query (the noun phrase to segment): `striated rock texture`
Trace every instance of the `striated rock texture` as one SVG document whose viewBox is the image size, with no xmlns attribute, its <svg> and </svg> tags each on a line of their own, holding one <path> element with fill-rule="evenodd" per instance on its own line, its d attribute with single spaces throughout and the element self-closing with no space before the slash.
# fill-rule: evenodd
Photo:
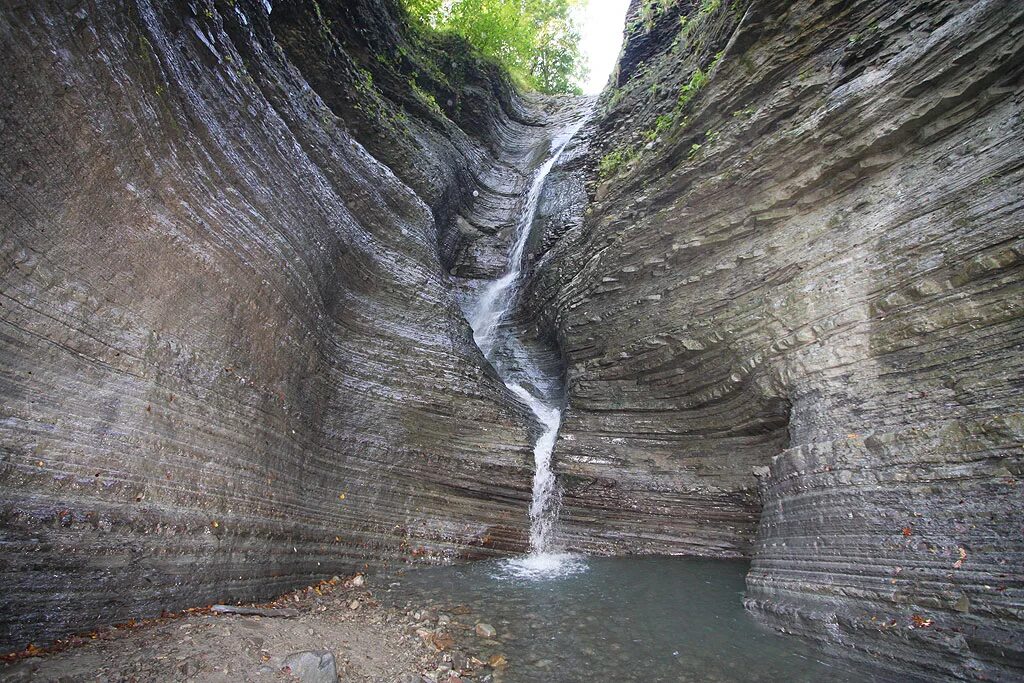
<svg viewBox="0 0 1024 683">
<path fill-rule="evenodd" d="M 505 391 L 474 345 L 456 299 L 503 270 L 524 190 L 560 125 L 583 104 L 518 97 L 495 68 L 452 39 L 426 39 L 405 28 L 394 0 L 84 2 L 9 2 L 0 15 L 0 183 L 0 650 L 200 602 L 256 599 L 358 566 L 477 557 L 522 549 L 532 472 L 528 412 Z M 530 244 L 531 279 L 512 320 L 551 371 L 564 369 L 567 409 L 555 459 L 564 487 L 564 540 L 570 547 L 598 553 L 682 553 L 753 558 L 746 605 L 775 627 L 844 646 L 851 656 L 892 662 L 909 677 L 1008 680 L 1024 676 L 1024 314 L 1024 89 L 1024 7 L 1012 0 L 894 3 L 857 0 L 635 0 L 620 65 L 595 117 L 548 177 Z"/>
<path fill-rule="evenodd" d="M 565 540 L 572 548 L 611 553 L 649 552 L 752 556 L 747 607 L 779 628 L 848 646 L 855 656 L 880 657 L 925 677 L 1008 679 L 1024 675 L 1024 302 L 1024 89 L 1024 5 L 1008 0 L 915 3 L 707 0 L 703 2 L 633 3 L 620 67 L 602 101 L 604 110 L 552 178 L 536 228 L 536 271 L 521 315 L 558 342 L 566 363 L 568 407 L 555 453 L 565 489 Z"/>
<path fill-rule="evenodd" d="M 245 0 L 177 3 L 138 2 L 13 2 L 0 11 L 0 183 L 0 650 L 10 650 L 102 624 L 212 601 L 253 600 L 357 567 L 408 561 L 445 561 L 522 549 L 532 473 L 527 413 L 485 367 L 447 281 L 469 234 L 489 230 L 498 244 L 526 178 L 532 151 L 546 137 L 549 102 L 518 98 L 495 67 L 474 58 L 460 43 L 431 42 L 406 30 L 394 2 L 344 1 L 259 3 Z"/>
</svg>

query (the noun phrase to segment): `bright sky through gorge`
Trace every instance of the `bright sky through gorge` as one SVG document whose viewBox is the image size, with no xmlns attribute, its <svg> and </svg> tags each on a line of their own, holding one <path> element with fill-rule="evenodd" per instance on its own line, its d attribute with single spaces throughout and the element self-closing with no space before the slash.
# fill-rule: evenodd
<svg viewBox="0 0 1024 683">
<path fill-rule="evenodd" d="M 589 0 L 577 12 L 581 38 L 580 47 L 589 69 L 587 77 L 581 84 L 584 94 L 598 94 L 604 87 L 617 59 L 622 41 L 625 14 L 628 7 L 628 0 Z"/>
</svg>

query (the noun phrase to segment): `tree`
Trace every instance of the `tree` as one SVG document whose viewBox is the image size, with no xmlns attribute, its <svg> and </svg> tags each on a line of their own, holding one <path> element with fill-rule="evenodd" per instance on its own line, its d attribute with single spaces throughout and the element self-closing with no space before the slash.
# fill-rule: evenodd
<svg viewBox="0 0 1024 683">
<path fill-rule="evenodd" d="M 579 34 L 574 24 L 572 12 L 583 0 L 404 0 L 406 8 L 412 18 L 421 24 L 442 31 L 451 31 L 461 36 L 482 53 L 498 61 L 521 83 L 546 93 L 579 93 L 578 82 L 586 73 L 579 47 Z"/>
</svg>

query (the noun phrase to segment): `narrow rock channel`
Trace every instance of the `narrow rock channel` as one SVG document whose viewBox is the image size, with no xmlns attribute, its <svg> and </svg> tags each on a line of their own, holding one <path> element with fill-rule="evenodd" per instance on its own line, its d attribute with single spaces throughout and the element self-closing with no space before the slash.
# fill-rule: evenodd
<svg viewBox="0 0 1024 683">
<path fill-rule="evenodd" d="M 543 362 L 527 339 L 520 336 L 521 329 L 512 323 L 510 317 L 523 290 L 523 278 L 529 272 L 526 262 L 526 248 L 532 233 L 537 209 L 548 175 L 573 137 L 591 114 L 593 103 L 588 100 L 568 109 L 569 122 L 557 124 L 555 136 L 544 144 L 544 160 L 533 173 L 515 219 L 515 230 L 505 272 L 497 279 L 478 285 L 465 299 L 463 306 L 472 329 L 475 343 L 510 391 L 530 409 L 540 426 L 534 445 L 534 470 L 530 516 L 530 555 L 523 566 L 541 568 L 556 562 L 554 536 L 561 496 L 551 462 L 565 398 L 562 382 L 563 369 Z"/>
</svg>

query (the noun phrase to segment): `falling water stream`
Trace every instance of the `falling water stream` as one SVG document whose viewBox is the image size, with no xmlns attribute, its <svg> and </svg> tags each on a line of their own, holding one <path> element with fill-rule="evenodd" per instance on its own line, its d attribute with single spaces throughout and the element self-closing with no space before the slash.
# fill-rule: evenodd
<svg viewBox="0 0 1024 683">
<path fill-rule="evenodd" d="M 588 112 L 562 130 L 551 143 L 551 151 L 545 162 L 535 171 L 517 223 L 515 240 L 509 256 L 505 274 L 486 284 L 472 303 L 467 316 L 474 333 L 474 340 L 509 390 L 533 412 L 543 429 L 534 444 L 535 469 L 530 514 L 530 555 L 515 561 L 511 566 L 526 575 L 555 573 L 570 570 L 575 566 L 572 556 L 556 552 L 553 537 L 560 501 L 560 493 L 551 466 L 551 458 L 562 416 L 562 406 L 552 397 L 560 393 L 556 388 L 559 378 L 550 376 L 517 335 L 515 326 L 505 325 L 519 295 L 526 249 L 537 208 L 546 179 L 568 143 L 585 122 Z"/>
<path fill-rule="evenodd" d="M 550 145 L 550 153 L 531 178 L 504 274 L 476 289 L 475 295 L 463 302 L 478 346 L 510 391 L 534 413 L 542 429 L 534 445 L 535 470 L 530 515 L 530 552 L 527 556 L 397 573 L 388 584 L 386 599 L 398 608 L 424 607 L 470 629 L 473 622 L 488 622 L 498 630 L 495 638 L 470 638 L 460 642 L 483 661 L 505 660 L 509 670 L 485 674 L 482 679 L 516 683 L 539 680 L 578 683 L 597 681 L 680 681 L 734 683 L 786 681 L 805 683 L 827 680 L 837 683 L 885 680 L 818 647 L 774 633 L 755 622 L 742 606 L 746 562 L 689 558 L 587 557 L 560 552 L 554 537 L 561 495 L 550 464 L 562 416 L 562 381 L 513 316 L 521 289 L 528 241 L 545 180 L 584 120 L 565 127 Z"/>
</svg>

